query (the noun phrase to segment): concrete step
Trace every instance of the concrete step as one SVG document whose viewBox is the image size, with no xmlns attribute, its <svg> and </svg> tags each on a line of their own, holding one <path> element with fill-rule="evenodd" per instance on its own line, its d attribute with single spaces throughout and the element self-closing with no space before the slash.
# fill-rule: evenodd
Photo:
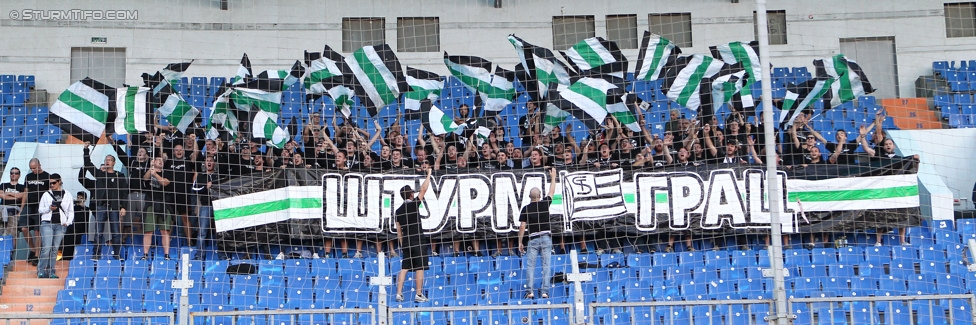
<svg viewBox="0 0 976 325">
<path fill-rule="evenodd" d="M 56 293 L 58 291 L 54 290 L 55 294 L 51 295 L 9 295 L 5 293 L 4 295 L 0 295 L 0 304 L 32 303 L 55 303 L 57 298 Z"/>
<path fill-rule="evenodd" d="M 53 312 L 55 304 L 54 302 L 45 302 L 41 303 L 16 303 L 4 304 L 0 305 L 0 316 L 3 313 L 51 313 Z"/>
</svg>

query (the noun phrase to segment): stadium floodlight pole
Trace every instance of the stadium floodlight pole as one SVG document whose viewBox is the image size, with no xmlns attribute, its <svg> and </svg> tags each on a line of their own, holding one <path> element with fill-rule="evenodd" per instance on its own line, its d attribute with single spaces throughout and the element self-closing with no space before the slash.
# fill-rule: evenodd
<svg viewBox="0 0 976 325">
<path fill-rule="evenodd" d="M 769 61 L 769 41 L 766 7 L 766 0 L 756 0 L 756 8 L 758 31 L 759 52 L 762 80 L 761 95 L 762 101 L 766 156 L 767 193 L 771 220 L 771 244 L 769 253 L 774 284 L 773 297 L 775 307 L 774 322 L 779 325 L 787 325 L 789 322 L 787 318 L 787 306 L 783 268 L 783 259 L 781 234 L 780 207 L 782 191 L 777 171 L 776 148 L 776 138 L 774 129 L 770 66 Z"/>
</svg>

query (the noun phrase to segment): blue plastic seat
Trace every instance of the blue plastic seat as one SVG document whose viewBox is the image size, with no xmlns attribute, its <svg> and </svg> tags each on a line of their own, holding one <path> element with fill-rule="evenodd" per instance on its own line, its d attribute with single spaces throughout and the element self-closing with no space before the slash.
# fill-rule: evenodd
<svg viewBox="0 0 976 325">
<path fill-rule="evenodd" d="M 53 312 L 56 313 L 82 313 L 85 309 L 85 297 L 84 299 L 85 291 L 83 290 L 62 290 L 57 293 L 55 305 Z"/>
<path fill-rule="evenodd" d="M 145 308 L 143 304 L 143 297 L 145 290 L 131 290 L 121 289 L 115 293 L 115 298 L 116 304 L 115 311 L 121 313 L 136 313 L 145 311 Z"/>
<path fill-rule="evenodd" d="M 678 265 L 677 260 L 677 253 L 654 253 L 653 256 L 653 266 L 662 266 L 666 267 Z"/>
<path fill-rule="evenodd" d="M 259 280 L 257 276 L 253 275 L 233 275 L 230 297 L 230 302 L 239 310 L 251 310 L 255 308 L 257 303 L 257 294 L 259 287 Z"/>
<path fill-rule="evenodd" d="M 851 265 L 855 265 L 863 261 L 864 261 L 864 248 L 859 246 L 848 246 L 837 250 L 837 260 L 840 264 Z"/>
</svg>

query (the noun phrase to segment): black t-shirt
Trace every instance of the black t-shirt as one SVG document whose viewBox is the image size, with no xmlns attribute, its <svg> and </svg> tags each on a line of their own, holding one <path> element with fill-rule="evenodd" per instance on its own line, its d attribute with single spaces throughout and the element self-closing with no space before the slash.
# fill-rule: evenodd
<svg viewBox="0 0 976 325">
<path fill-rule="evenodd" d="M 169 163 L 167 169 L 173 171 L 174 178 L 171 179 L 170 189 L 177 193 L 188 193 L 189 189 L 192 184 L 192 179 L 195 168 L 195 164 L 186 159 L 174 158 L 167 162 Z"/>
<path fill-rule="evenodd" d="M 501 163 L 496 160 L 494 160 L 484 163 L 486 164 L 482 164 L 482 168 L 490 170 L 497 170 L 501 171 L 508 170 L 512 170 L 512 167 L 510 166 L 508 161 Z"/>
<path fill-rule="evenodd" d="M 26 186 L 23 184 L 16 184 L 16 185 L 9 183 L 0 184 L 0 192 L 9 193 L 24 193 L 26 190 Z M 17 200 L 0 200 L 0 205 L 15 206 L 20 206 L 20 202 Z"/>
<path fill-rule="evenodd" d="M 130 191 L 135 192 L 140 192 L 147 188 L 148 185 L 143 178 L 144 174 L 147 172 L 150 167 L 150 163 L 151 161 L 147 159 L 145 162 L 140 162 L 136 159 L 132 159 L 130 165 L 128 168 L 129 179 L 128 183 Z"/>
<path fill-rule="evenodd" d="M 550 224 L 550 217 L 549 208 L 552 202 L 552 198 L 548 196 L 537 202 L 532 202 L 522 208 L 519 218 L 519 222 L 524 222 L 527 224 L 528 238 L 549 234 L 551 233 Z"/>
<path fill-rule="evenodd" d="M 27 208 L 36 211 L 41 195 L 49 189 L 50 174 L 45 171 L 39 174 L 36 174 L 32 172 L 25 177 L 25 184 L 27 191 Z"/>
<path fill-rule="evenodd" d="M 404 247 L 418 246 L 424 245 L 424 238 L 421 223 L 421 217 L 419 213 L 421 201 L 416 200 L 406 200 L 395 212 L 395 220 L 401 228 L 401 234 L 404 241 Z"/>
<path fill-rule="evenodd" d="M 148 188 L 150 192 L 149 199 L 153 202 L 159 203 L 163 203 L 167 200 L 165 199 L 167 191 L 155 177 L 150 177 L 148 184 Z M 173 171 L 168 169 L 164 169 L 160 175 L 164 178 L 170 181 L 170 185 L 167 187 L 171 187 L 174 181 L 175 176 Z"/>
<path fill-rule="evenodd" d="M 804 158 L 806 151 L 802 147 L 798 147 L 792 144 L 784 145 L 785 153 L 783 156 L 784 163 L 787 165 L 796 165 L 803 164 L 805 160 Z"/>
<path fill-rule="evenodd" d="M 723 147 L 721 148 L 716 148 L 717 155 L 711 157 L 710 151 L 706 151 L 707 161 L 712 164 L 739 164 L 746 159 L 743 157 L 737 154 L 731 157 L 728 156 L 727 150 Z"/>
<path fill-rule="evenodd" d="M 61 208 L 60 210 L 61 203 L 64 198 L 65 192 L 64 190 L 58 191 L 52 191 L 47 192 L 53 197 L 52 205 L 56 205 L 60 208 L 52 210 L 52 214 L 50 222 L 53 224 L 61 224 Z"/>
<path fill-rule="evenodd" d="M 209 206 L 211 203 L 211 199 L 210 195 L 209 190 L 206 185 L 209 181 L 212 185 L 216 185 L 218 177 L 216 173 L 204 173 L 198 179 L 194 187 L 194 191 L 198 196 L 199 204 L 202 206 Z"/>
<path fill-rule="evenodd" d="M 841 152 L 837 157 L 836 164 L 850 164 L 854 163 L 855 158 L 853 152 L 858 148 L 858 144 L 854 142 L 849 142 L 842 145 Z M 825 146 L 829 158 L 835 151 L 838 145 L 839 144 L 833 143 L 827 143 Z"/>
</svg>

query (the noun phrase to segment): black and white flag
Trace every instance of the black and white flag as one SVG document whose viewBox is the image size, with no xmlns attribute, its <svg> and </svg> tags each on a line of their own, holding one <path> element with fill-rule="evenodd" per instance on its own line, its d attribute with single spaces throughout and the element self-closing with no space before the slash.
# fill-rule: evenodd
<svg viewBox="0 0 976 325">
<path fill-rule="evenodd" d="M 595 172 L 583 171 L 563 174 L 563 194 L 566 199 L 566 213 L 569 221 L 586 220 L 598 220 L 614 218 L 627 212 L 622 192 L 622 173 L 620 169 L 608 171 Z"/>
</svg>

